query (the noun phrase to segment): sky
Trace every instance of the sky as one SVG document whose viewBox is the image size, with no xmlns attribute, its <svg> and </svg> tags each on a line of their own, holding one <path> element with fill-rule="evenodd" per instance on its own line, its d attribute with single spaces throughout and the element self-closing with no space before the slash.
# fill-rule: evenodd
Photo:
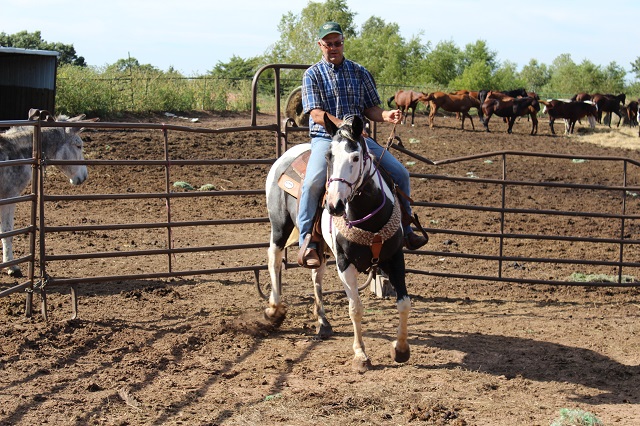
<svg viewBox="0 0 640 426">
<path fill-rule="evenodd" d="M 308 0 L 242 0 L 238 1 L 208 0 L 128 0 L 91 1 L 85 3 L 67 0 L 49 1 L 3 0 L 0 15 L 0 31 L 10 35 L 20 31 L 41 31 L 42 40 L 73 45 L 77 55 L 84 56 L 87 65 L 101 67 L 130 56 L 165 71 L 172 67 L 187 76 L 201 75 L 214 68 L 216 64 L 228 62 L 234 55 L 246 59 L 263 54 L 279 40 L 278 24 L 284 14 L 291 13 L 297 16 L 308 4 Z M 356 13 L 355 22 L 357 29 L 371 16 L 379 17 L 387 23 L 396 23 L 406 41 L 417 35 L 423 44 L 453 41 L 461 50 L 469 43 L 484 40 L 490 50 L 496 52 L 498 61 L 516 62 L 518 71 L 532 59 L 549 66 L 560 54 L 570 54 L 573 61 L 578 64 L 586 60 L 603 67 L 615 62 L 632 76 L 630 63 L 640 57 L 640 52 L 632 41 L 636 17 L 640 15 L 640 2 L 636 0 L 618 0 L 612 8 L 606 2 L 589 0 L 484 1 L 473 0 L 346 0 L 349 9 Z M 606 23 L 599 25 L 596 20 Z"/>
</svg>

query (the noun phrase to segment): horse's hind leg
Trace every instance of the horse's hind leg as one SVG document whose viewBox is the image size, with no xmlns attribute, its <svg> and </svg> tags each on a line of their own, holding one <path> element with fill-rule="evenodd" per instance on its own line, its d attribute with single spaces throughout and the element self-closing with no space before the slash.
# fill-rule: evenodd
<svg viewBox="0 0 640 426">
<path fill-rule="evenodd" d="M 326 262 L 323 262 L 320 267 L 312 270 L 312 279 L 314 286 L 314 297 L 315 301 L 314 306 L 314 311 L 317 321 L 316 328 L 317 338 L 321 339 L 325 339 L 333 335 L 332 327 L 328 320 L 327 320 L 323 302 L 322 291 L 322 283 L 324 274 L 326 270 Z"/>
<path fill-rule="evenodd" d="M 0 233 L 12 231 L 14 227 L 15 204 L 6 205 L 0 206 Z M 13 250 L 12 243 L 13 237 L 2 238 L 3 258 L 3 263 L 8 262 L 13 260 Z M 11 276 L 18 277 L 22 276 L 21 271 L 18 265 L 14 265 L 7 268 L 7 274 Z"/>
<path fill-rule="evenodd" d="M 271 243 L 268 249 L 268 269 L 271 281 L 271 291 L 269 299 L 269 305 L 265 310 L 265 318 L 276 326 L 280 326 L 286 317 L 286 307 L 282 302 L 281 298 L 282 294 L 281 275 L 284 249 L 272 242 Z"/>
</svg>

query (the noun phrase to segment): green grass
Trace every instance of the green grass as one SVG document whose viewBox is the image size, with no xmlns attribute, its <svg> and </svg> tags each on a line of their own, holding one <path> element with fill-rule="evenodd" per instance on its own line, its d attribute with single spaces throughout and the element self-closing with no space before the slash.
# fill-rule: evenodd
<svg viewBox="0 0 640 426">
<path fill-rule="evenodd" d="M 578 409 L 568 409 L 564 408 L 560 410 L 560 417 L 553 421 L 550 426 L 605 426 L 601 421 L 591 413 Z"/>
<path fill-rule="evenodd" d="M 613 283 L 618 283 L 618 275 L 596 274 L 588 274 L 584 273 L 574 272 L 569 279 L 576 282 L 590 282 Z M 637 281 L 634 276 L 626 275 L 622 275 L 621 280 L 622 283 L 632 283 Z"/>
</svg>

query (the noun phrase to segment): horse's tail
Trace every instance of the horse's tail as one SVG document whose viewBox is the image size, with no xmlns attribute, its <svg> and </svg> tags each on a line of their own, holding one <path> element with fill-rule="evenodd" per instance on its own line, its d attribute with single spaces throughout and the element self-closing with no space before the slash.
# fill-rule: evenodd
<svg viewBox="0 0 640 426">
<path fill-rule="evenodd" d="M 390 109 L 392 107 L 391 102 L 393 102 L 395 98 L 395 95 L 391 96 L 387 101 L 387 104 Z"/>
</svg>

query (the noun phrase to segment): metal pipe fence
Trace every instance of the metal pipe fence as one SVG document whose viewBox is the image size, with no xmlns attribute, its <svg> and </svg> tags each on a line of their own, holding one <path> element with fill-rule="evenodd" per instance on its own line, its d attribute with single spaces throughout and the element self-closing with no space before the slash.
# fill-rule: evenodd
<svg viewBox="0 0 640 426">
<path fill-rule="evenodd" d="M 275 65 L 264 66 L 254 77 L 252 114 L 250 126 L 215 129 L 148 123 L 84 123 L 85 128 L 124 130 L 154 130 L 162 133 L 164 158 L 152 160 L 114 160 L 54 161 L 41 158 L 38 142 L 40 128 L 47 126 L 70 126 L 68 122 L 4 122 L 0 125 L 35 125 L 33 159 L 0 162 L 0 168 L 29 163 L 35 170 L 31 193 L 17 198 L 0 200 L 0 204 L 27 203 L 32 210 L 30 224 L 0 236 L 26 235 L 31 241 L 26 255 L 9 263 L 0 263 L 0 269 L 15 264 L 27 264 L 29 273 L 26 281 L 14 284 L 0 292 L 0 298 L 22 290 L 28 293 L 27 315 L 30 311 L 32 291 L 40 292 L 43 312 L 46 319 L 46 290 L 52 285 L 70 288 L 74 318 L 77 314 L 76 286 L 102 282 L 128 281 L 242 272 L 252 272 L 259 287 L 259 272 L 267 269 L 264 251 L 268 246 L 268 217 L 217 217 L 213 208 L 211 217 L 191 221 L 174 215 L 175 205 L 205 199 L 213 205 L 223 197 L 264 198 L 263 182 L 257 179 L 256 186 L 237 190 L 209 190 L 193 192 L 179 192 L 172 188 L 172 169 L 188 166 L 221 167 L 233 165 L 255 165 L 267 168 L 287 147 L 289 134 L 305 130 L 281 120 L 279 70 L 283 68 L 304 69 L 306 65 Z M 414 198 L 414 209 L 423 217 L 433 218 L 425 228 L 431 237 L 428 249 L 407 252 L 407 273 L 447 278 L 530 284 L 618 286 L 637 286 L 636 274 L 640 271 L 640 239 L 633 236 L 640 223 L 640 206 L 634 194 L 640 194 L 640 163 L 625 157 L 582 157 L 597 169 L 601 163 L 614 164 L 620 171 L 609 174 L 606 182 L 549 181 L 536 175 L 525 177 L 530 170 L 528 159 L 543 167 L 546 161 L 575 161 L 571 155 L 509 151 L 490 152 L 466 157 L 432 161 L 393 143 L 392 148 L 432 167 L 435 173 L 423 174 L 411 173 L 413 187 L 427 181 L 439 199 Z M 162 169 L 163 178 L 156 191 L 127 193 L 49 193 L 44 166 L 73 163 L 96 167 L 154 167 Z M 225 134 L 241 135 L 247 132 L 268 132 L 274 134 L 274 158 L 181 159 L 169 150 L 169 138 L 184 133 Z M 50 209 L 60 204 L 78 205 L 97 201 L 115 203 L 164 202 L 165 211 L 153 220 L 73 225 L 47 223 Z M 59 236 L 98 235 L 106 232 L 155 234 L 158 247 L 126 248 L 65 253 L 64 238 Z M 175 244 L 176 234 L 183 230 L 213 229 L 231 226 L 252 227 L 259 231 L 255 240 L 190 246 L 189 234 L 181 239 L 187 244 Z M 270 69 L 275 71 L 276 114 L 269 125 L 258 125 L 256 118 L 256 83 L 260 73 Z M 560 196 L 576 198 L 575 209 L 565 211 L 534 204 L 535 198 L 554 191 L 561 191 Z M 585 282 L 572 279 L 568 272 L 587 266 L 592 270 L 616 275 L 614 282 Z M 135 268 L 127 273 L 111 273 L 117 266 L 106 266 L 100 275 L 88 276 L 82 267 L 72 266 L 84 262 L 117 262 Z M 604 221 L 608 235 L 580 235 L 580 223 L 585 220 Z M 262 250 L 251 263 L 229 266 L 223 262 L 237 251 Z M 223 260 L 215 266 L 187 267 L 180 257 L 209 255 Z M 164 258 L 164 270 L 141 271 L 134 269 L 148 257 Z M 549 222 L 548 233 L 526 233 L 528 221 Z M 456 221 L 438 223 L 438 218 L 450 215 L 475 219 L 467 226 L 455 227 Z M 561 256 L 566 246 L 579 243 L 585 250 L 580 258 Z M 455 239 L 474 241 L 477 252 L 464 252 L 455 248 Z M 479 165 L 487 165 L 487 176 L 471 176 L 466 171 Z M 483 273 L 465 273 L 460 266 L 465 262 L 474 262 Z M 600 210 L 586 210 L 589 202 L 580 202 L 581 197 L 598 206 Z M 576 222 L 568 231 L 559 218 Z M 467 196 L 470 188 L 475 188 L 477 199 Z M 298 267 L 287 261 L 286 268 Z"/>
</svg>

